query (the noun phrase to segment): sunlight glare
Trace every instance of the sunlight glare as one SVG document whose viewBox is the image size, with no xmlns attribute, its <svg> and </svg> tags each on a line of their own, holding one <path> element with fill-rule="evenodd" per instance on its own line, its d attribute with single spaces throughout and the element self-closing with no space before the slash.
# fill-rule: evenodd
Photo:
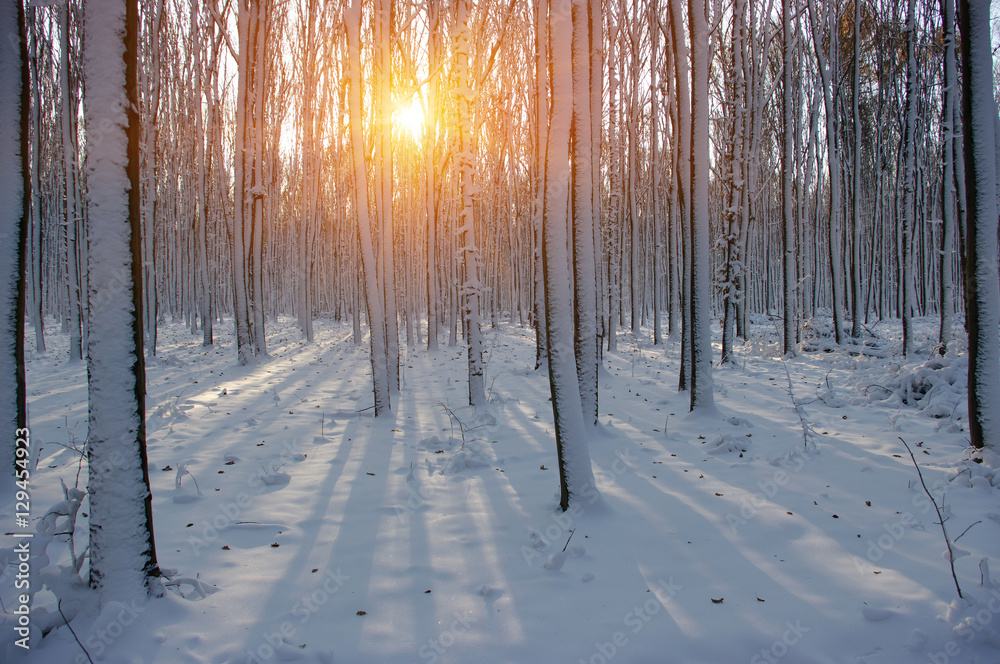
<svg viewBox="0 0 1000 664">
<path fill-rule="evenodd" d="M 422 135 L 424 127 L 424 117 L 423 110 L 419 101 L 415 95 L 407 105 L 405 102 L 399 105 L 393 114 L 396 127 L 402 132 L 408 133 L 412 139 L 417 139 Z"/>
</svg>

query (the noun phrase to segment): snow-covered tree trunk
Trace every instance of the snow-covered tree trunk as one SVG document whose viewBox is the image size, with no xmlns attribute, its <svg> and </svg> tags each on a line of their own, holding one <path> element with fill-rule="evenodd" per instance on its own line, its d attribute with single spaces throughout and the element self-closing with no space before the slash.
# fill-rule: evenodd
<svg viewBox="0 0 1000 664">
<path fill-rule="evenodd" d="M 319 214 L 320 162 L 318 155 L 321 130 L 316 121 L 316 108 L 319 102 L 318 25 L 320 8 L 318 0 L 308 0 L 302 7 L 306 15 L 299 18 L 304 24 L 301 36 L 303 50 L 302 55 L 302 89 L 300 101 L 300 153 L 302 200 L 297 234 L 298 264 L 296 268 L 298 272 L 297 307 L 299 326 L 307 343 L 312 343 L 314 338 L 313 323 L 312 281 L 313 263 L 313 243 L 312 232 Z"/>
<path fill-rule="evenodd" d="M 0 426 L 4 426 L 0 451 L 0 490 L 9 491 L 16 472 L 16 442 L 19 437 L 26 437 L 27 415 L 24 355 L 25 290 L 24 257 L 31 203 L 29 148 L 30 79 L 28 75 L 26 27 L 23 3 L 19 0 L 3 0 L 0 4 L 0 34 L 11 36 L 11 41 L 3 46 L 5 52 L 0 61 L 0 267 L 0 375 L 5 377 L 3 387 L 0 391 Z"/>
<path fill-rule="evenodd" d="M 592 180 L 591 190 L 594 215 L 592 238 L 594 243 L 593 253 L 595 260 L 595 286 L 597 361 L 600 362 L 603 341 L 601 337 L 606 329 L 606 315 L 605 299 L 602 295 L 605 291 L 605 282 L 603 275 L 602 208 L 603 179 L 601 165 L 601 159 L 603 143 L 604 103 L 604 14 L 601 0 L 591 0 L 589 4 L 590 10 L 590 79 Z"/>
<path fill-rule="evenodd" d="M 73 99 L 77 86 L 71 84 L 70 63 L 70 21 L 67 3 L 61 3 L 59 7 L 60 49 L 60 113 L 62 133 L 63 199 L 64 210 L 63 229 L 65 239 L 69 337 L 69 357 L 71 361 L 80 361 L 82 357 L 82 311 L 79 256 L 78 243 L 82 241 L 78 233 L 80 226 L 79 219 L 77 191 L 75 184 L 77 173 L 77 138 L 74 129 L 74 116 L 76 105 Z"/>
<path fill-rule="evenodd" d="M 691 389 L 691 338 L 691 248 L 690 237 L 692 206 L 691 191 L 692 143 L 691 90 L 688 76 L 689 64 L 688 49 L 685 42 L 682 0 L 670 0 L 670 21 L 673 40 L 676 87 L 676 120 L 674 129 L 677 157 L 677 190 L 680 206 L 680 253 L 684 255 L 680 261 L 685 276 L 682 280 L 681 301 L 682 318 L 681 329 L 682 355 L 678 386 L 681 391 Z"/>
<path fill-rule="evenodd" d="M 914 336 L 912 320 L 915 301 L 913 270 L 917 197 L 917 102 L 917 79 L 916 0 L 908 0 L 906 25 L 907 37 L 907 85 L 905 121 L 903 143 L 903 168 L 901 230 L 901 257 L 899 274 L 901 282 L 901 311 L 903 338 L 902 352 L 905 358 L 913 350 Z"/>
<path fill-rule="evenodd" d="M 839 346 L 843 341 L 843 306 L 842 239 L 841 226 L 843 211 L 841 167 L 836 92 L 827 58 L 822 49 L 824 42 L 828 44 L 832 60 L 836 55 L 836 34 L 833 16 L 837 4 L 831 3 L 827 20 L 829 40 L 822 37 L 820 18 L 817 14 L 814 0 L 809 0 L 809 12 L 812 28 L 812 38 L 819 71 L 825 110 L 828 151 L 829 190 L 829 270 L 835 341 Z"/>
<path fill-rule="evenodd" d="M 649 0 L 646 18 L 650 41 L 650 113 L 649 117 L 650 159 L 650 215 L 652 239 L 651 247 L 652 255 L 652 301 L 654 336 L 654 345 L 658 346 L 662 344 L 660 286 L 662 273 L 660 236 L 663 225 L 660 208 L 659 193 L 661 185 L 661 161 L 659 153 L 659 116 L 661 105 L 659 101 L 659 27 L 659 9 L 657 0 Z"/>
<path fill-rule="evenodd" d="M 721 362 L 726 363 L 732 361 L 734 331 L 737 322 L 744 261 L 741 239 L 745 234 L 744 203 L 746 195 L 746 139 L 747 91 L 744 73 L 745 27 L 746 0 L 737 0 L 733 9 L 730 82 L 727 88 L 730 96 L 728 107 L 730 130 L 727 134 L 730 138 L 728 165 L 726 173 L 728 193 L 725 213 L 726 225 L 726 257 L 724 291 L 724 314 Z"/>
<path fill-rule="evenodd" d="M 677 197 L 680 203 L 680 223 L 679 262 L 684 276 L 681 280 L 681 365 L 676 386 L 682 391 L 691 389 L 691 186 L 691 89 L 688 79 L 688 50 L 684 34 L 683 2 L 679 1 L 670 1 L 670 30 L 674 47 L 674 75 L 676 79 L 677 108 L 674 126 L 674 132 L 677 156 Z"/>
<path fill-rule="evenodd" d="M 471 48 L 471 33 L 468 0 L 458 0 L 456 15 L 456 71 L 459 86 L 455 93 L 458 99 L 459 111 L 458 121 L 460 146 L 457 158 L 460 174 L 461 200 L 459 214 L 459 229 L 462 245 L 460 250 L 464 259 L 465 281 L 462 285 L 463 309 L 468 347 L 469 404 L 478 409 L 486 404 L 483 356 L 484 347 L 480 319 L 480 294 L 482 290 L 480 279 L 480 251 L 477 244 L 474 220 L 474 198 L 478 194 L 479 186 L 475 179 L 476 169 L 476 157 L 473 146 L 473 136 L 475 126 L 472 110 L 475 93 L 471 86 L 473 82 L 469 69 L 469 55 Z"/>
<path fill-rule="evenodd" d="M 114 600 L 129 603 L 151 592 L 151 578 L 159 574 L 155 555 L 145 433 L 145 376 L 143 359 L 139 153 L 140 136 L 138 111 L 137 50 L 139 23 L 137 0 L 88 0 L 85 6 L 84 68 L 86 84 L 85 112 L 89 138 L 100 137 L 87 143 L 89 211 L 92 244 L 89 256 L 89 301 L 90 331 L 88 345 L 90 543 L 91 581 L 100 591 L 102 605 Z"/>
<path fill-rule="evenodd" d="M 715 409 L 711 360 L 712 355 L 711 334 L 711 287 L 709 193 L 711 173 L 709 145 L 709 112 L 711 101 L 709 94 L 709 75 L 710 61 L 706 0 L 688 0 L 689 31 L 691 44 L 691 253 L 690 277 L 691 285 L 691 354 L 690 409 L 703 411 Z"/>
<path fill-rule="evenodd" d="M 241 365 L 249 364 L 254 356 L 251 333 L 249 255 L 250 220 L 246 210 L 250 205 L 247 181 L 248 157 L 248 137 L 251 133 L 250 102 L 252 79 L 251 67 L 253 66 L 252 27 L 255 23 L 254 11 L 248 0 L 239 0 L 237 22 L 239 37 L 239 48 L 237 60 L 238 79 L 234 144 L 234 215 L 230 229 L 232 278 L 234 291 L 233 312 L 236 331 L 236 345 L 238 361 Z"/>
<path fill-rule="evenodd" d="M 362 18 L 362 0 L 353 0 L 351 6 L 345 9 L 344 15 L 348 45 L 349 110 L 350 118 L 350 143 L 354 209 L 356 215 L 370 331 L 375 415 L 379 416 L 387 413 L 391 410 L 382 289 L 377 276 L 376 259 L 373 240 L 373 224 L 369 206 L 369 193 L 363 124 L 361 59 L 360 31 Z"/>
<path fill-rule="evenodd" d="M 533 237 L 534 241 L 533 264 L 534 291 L 533 306 L 536 337 L 536 370 L 547 360 L 547 335 L 545 313 L 545 289 L 542 259 L 543 230 L 545 151 L 548 123 L 548 0 L 535 0 L 535 78 L 534 101 L 535 106 L 534 147 L 534 195 Z"/>
<path fill-rule="evenodd" d="M 990 9 L 990 0 L 959 0 L 962 43 L 963 113 L 968 210 L 966 291 L 967 295 L 969 344 L 969 413 L 971 442 L 974 447 L 1000 452 L 1000 344 L 997 331 L 1000 327 L 1000 283 L 998 279 L 998 237 L 997 166 L 995 152 L 997 107 L 994 96 Z"/>
<path fill-rule="evenodd" d="M 546 293 L 549 374 L 560 476 L 560 506 L 565 511 L 573 504 L 596 493 L 586 439 L 586 427 L 582 412 L 574 345 L 574 304 L 569 256 L 570 198 L 570 136 L 573 113 L 573 40 L 587 36 L 573 34 L 571 0 L 549 0 L 550 27 L 549 36 L 552 104 L 546 154 L 543 259 Z"/>
<path fill-rule="evenodd" d="M 375 150 L 376 203 L 376 209 L 381 235 L 381 281 L 385 311 L 387 366 L 390 391 L 399 391 L 399 337 L 396 295 L 396 272 L 394 256 L 393 181 L 392 146 L 392 129 L 391 125 L 392 107 L 391 91 L 392 87 L 392 0 L 376 0 L 375 7 L 377 57 L 376 93 L 377 113 L 380 123 L 375 135 L 376 146 Z"/>
<path fill-rule="evenodd" d="M 157 286 L 156 223 L 159 213 L 158 188 L 158 164 L 162 158 L 157 153 L 161 93 L 160 30 L 164 8 L 164 0 L 157 0 L 146 5 L 145 17 L 149 24 L 147 34 L 149 55 L 140 75 L 144 82 L 145 103 L 144 108 L 146 117 L 142 127 L 145 146 L 145 155 L 143 173 L 143 198 L 142 213 L 143 222 L 142 243 L 143 250 L 144 322 L 146 353 L 155 357 L 157 345 L 157 328 L 159 303 Z"/>
<path fill-rule="evenodd" d="M 623 78 L 628 84 L 628 110 L 625 120 L 628 140 L 626 172 L 627 176 L 626 199 L 629 226 L 628 235 L 628 251 L 630 310 L 630 328 L 635 338 L 641 337 L 641 329 L 643 306 L 642 269 L 641 261 L 642 231 L 642 218 L 639 207 L 638 174 L 639 166 L 638 157 L 639 129 L 638 125 L 640 110 L 638 92 L 640 85 L 638 79 L 641 74 L 640 33 L 640 22 L 636 19 L 627 21 L 630 46 L 631 66 L 627 76 L 623 70 Z"/>
<path fill-rule="evenodd" d="M 249 213 L 243 222 L 250 221 L 249 245 L 250 331 L 254 356 L 259 360 L 267 357 L 265 327 L 263 247 L 264 208 L 267 201 L 279 193 L 268 186 L 265 180 L 265 132 L 267 121 L 265 110 L 269 92 L 270 67 L 268 60 L 268 44 L 272 31 L 270 26 L 273 0 L 251 0 L 251 12 L 257 13 L 253 25 L 254 34 L 252 42 L 255 53 L 253 59 L 252 128 L 252 168 L 250 184 L 251 202 Z"/>
<path fill-rule="evenodd" d="M 437 82 L 433 80 L 428 87 L 425 117 L 424 140 L 424 168 L 426 232 L 426 270 L 428 307 L 427 312 L 427 348 L 431 351 L 437 350 L 440 313 L 440 289 L 438 281 L 439 269 L 437 254 L 437 235 L 438 221 L 434 156 L 436 147 L 437 123 Z M 440 17 L 441 11 L 435 3 L 428 3 L 427 57 L 430 69 L 438 65 L 440 57 L 438 53 L 438 41 L 441 28 Z"/>
<path fill-rule="evenodd" d="M 942 138 L 941 158 L 942 162 L 942 229 L 939 268 L 940 288 L 940 306 L 939 351 L 942 355 L 948 352 L 953 338 L 953 320 L 955 306 L 954 285 L 952 270 L 954 260 L 956 215 L 955 132 L 955 117 L 958 110 L 956 102 L 958 98 L 958 80 L 956 46 L 955 0 L 940 0 L 943 23 L 944 53 L 943 69 L 942 114 L 941 124 Z"/>
<path fill-rule="evenodd" d="M 856 340 L 860 340 L 864 314 L 862 272 L 862 134 L 860 90 L 861 70 L 861 0 L 855 0 L 853 28 L 854 56 L 852 83 L 852 100 L 854 145 L 853 146 L 853 180 L 850 273 L 851 297 L 851 337 Z"/>
<path fill-rule="evenodd" d="M 31 316 L 35 334 L 35 351 L 39 353 L 46 351 L 44 335 L 44 298 L 42 288 L 42 227 L 40 173 L 41 169 L 40 139 L 41 121 L 41 84 L 38 78 L 39 41 L 37 33 L 27 27 L 35 24 L 36 7 L 28 7 L 24 31 L 28 34 L 28 60 L 31 97 L 30 112 L 30 163 L 31 213 L 30 248 L 28 252 L 31 262 L 30 270 Z"/>
<path fill-rule="evenodd" d="M 207 183 L 209 175 L 206 165 L 205 137 L 203 105 L 203 73 L 200 10 L 201 4 L 198 0 L 191 0 L 191 32 L 194 63 L 195 107 L 195 131 L 196 149 L 195 174 L 196 236 L 199 309 L 204 347 L 213 345 L 214 304 L 208 248 L 208 217 Z"/>
<path fill-rule="evenodd" d="M 793 33 L 794 13 L 793 0 L 782 0 L 782 38 L 783 54 L 782 97 L 782 153 L 781 162 L 782 184 L 782 222 L 783 276 L 782 280 L 783 304 L 783 354 L 795 355 L 797 325 L 795 288 L 796 284 L 795 207 L 793 196 L 793 184 L 795 176 L 795 156 L 794 147 L 795 125 L 794 121 L 793 72 L 794 50 Z"/>
<path fill-rule="evenodd" d="M 596 212 L 593 206 L 594 169 L 599 165 L 599 155 L 592 154 L 592 95 L 601 95 L 600 90 L 592 90 L 591 61 L 591 37 L 594 33 L 592 22 L 602 20 L 599 8 L 592 7 L 592 0 L 572 0 L 573 51 L 572 56 L 573 95 L 572 136 L 572 228 L 575 331 L 575 352 L 583 418 L 586 425 L 596 424 L 598 415 L 598 347 L 597 290 L 595 246 Z"/>
<path fill-rule="evenodd" d="M 619 98 L 620 81 L 618 64 L 621 50 L 618 45 L 618 37 L 621 29 L 613 16 L 609 28 L 609 133 L 610 193 L 608 207 L 606 249 L 608 269 L 607 289 L 608 293 L 608 314 L 606 331 L 608 351 L 617 350 L 617 328 L 621 303 L 619 283 L 619 256 L 618 245 L 621 199 L 620 123 Z"/>
</svg>

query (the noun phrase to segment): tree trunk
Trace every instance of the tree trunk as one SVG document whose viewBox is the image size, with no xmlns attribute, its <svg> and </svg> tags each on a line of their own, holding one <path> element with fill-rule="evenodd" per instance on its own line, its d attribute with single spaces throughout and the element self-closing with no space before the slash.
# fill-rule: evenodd
<svg viewBox="0 0 1000 664">
<path fill-rule="evenodd" d="M 963 114 L 968 210 L 966 291 L 967 295 L 969 343 L 969 412 L 971 445 L 1000 452 L 1000 413 L 997 408 L 1000 398 L 1000 342 L 996 331 L 1000 328 L 1000 283 L 998 279 L 998 233 L 997 166 L 995 152 L 997 107 L 994 98 L 990 8 L 990 0 L 959 0 L 962 44 Z"/>
<path fill-rule="evenodd" d="M 82 357 L 82 310 L 78 243 L 84 240 L 78 236 L 79 227 L 77 191 L 75 185 L 77 166 L 76 148 L 77 142 L 73 120 L 75 105 L 71 98 L 77 88 L 71 81 L 69 61 L 70 47 L 68 6 L 62 3 L 59 8 L 60 48 L 60 88 L 62 140 L 62 153 L 64 196 L 64 226 L 68 293 L 69 361 L 80 361 Z"/>
<path fill-rule="evenodd" d="M 953 272 L 956 216 L 955 131 L 956 102 L 958 91 L 955 22 L 955 0 L 941 0 L 944 40 L 942 134 L 942 231 L 939 263 L 940 287 L 940 304 L 939 353 L 943 355 L 948 352 L 953 338 L 953 320 L 955 306 Z"/>
<path fill-rule="evenodd" d="M 852 318 L 851 337 L 856 340 L 860 340 L 864 313 L 863 309 L 862 258 L 861 246 L 862 241 L 862 128 L 860 106 L 861 52 L 860 46 L 861 34 L 861 0 L 855 0 L 853 33 L 854 49 L 854 59 L 852 89 L 853 131 L 854 135 L 852 212 L 851 269 L 851 314 Z"/>
<path fill-rule="evenodd" d="M 112 601 L 130 602 L 155 592 L 150 580 L 159 574 L 155 552 L 145 433 L 145 377 L 143 356 L 140 188 L 140 129 L 137 67 L 139 21 L 137 0 L 89 0 L 85 5 L 85 76 L 88 81 L 86 103 L 87 137 L 102 137 L 88 143 L 90 231 L 94 242 L 89 263 L 89 299 L 90 333 L 88 341 L 90 550 L 91 582 L 100 592 L 102 606 Z M 124 56 L 124 71 L 118 64 Z"/>
<path fill-rule="evenodd" d="M 575 334 L 574 343 L 582 413 L 586 425 L 596 424 L 598 415 L 598 392 L 597 289 L 595 244 L 596 212 L 593 206 L 593 169 L 598 167 L 593 153 L 592 126 L 592 95 L 600 95 L 600 90 L 591 90 L 591 36 L 594 32 L 593 22 L 601 20 L 600 12 L 591 6 L 591 0 L 572 0 L 573 48 L 572 59 L 573 107 L 571 140 L 572 146 L 572 227 Z"/>
<path fill-rule="evenodd" d="M 795 174 L 794 136 L 795 134 L 793 88 L 793 12 L 793 0 L 783 0 L 782 9 L 783 60 L 782 103 L 782 115 L 783 119 L 781 168 L 782 176 L 782 201 L 783 297 L 783 354 L 794 355 L 796 344 L 796 297 L 795 292 L 797 267 L 795 260 L 795 205 L 793 197 L 793 185 Z"/>
<path fill-rule="evenodd" d="M 689 26 L 691 46 L 691 229 L 691 262 L 690 266 L 691 296 L 691 361 L 690 410 L 710 411 L 715 409 L 711 360 L 712 353 L 711 334 L 711 290 L 709 198 L 710 170 L 709 135 L 709 76 L 710 60 L 708 31 L 705 0 L 689 0 Z"/>
<path fill-rule="evenodd" d="M 901 248 L 900 275 L 902 300 L 900 305 L 903 333 L 903 342 L 902 353 L 904 357 L 912 352 L 914 343 L 912 321 L 915 297 L 913 278 L 914 242 L 913 235 L 916 230 L 917 144 L 916 134 L 917 112 L 917 72 L 916 13 L 915 0 L 908 0 L 906 29 L 907 33 L 907 79 L 906 110 L 903 143 L 903 193 L 901 223 Z"/>
<path fill-rule="evenodd" d="M 688 80 L 688 51 L 683 29 L 682 0 L 670 0 L 671 33 L 673 37 L 676 90 L 677 121 L 674 128 L 677 157 L 677 186 L 680 209 L 681 239 L 679 245 L 683 258 L 681 262 L 685 276 L 682 280 L 681 301 L 682 318 L 681 327 L 682 358 L 679 374 L 679 389 L 683 391 L 691 388 L 692 361 L 691 330 L 691 247 L 690 236 L 692 208 L 691 197 L 692 142 L 691 93 Z"/>
<path fill-rule="evenodd" d="M 569 231 L 570 134 L 573 114 L 573 42 L 586 36 L 575 34 L 571 20 L 572 9 L 571 0 L 549 0 L 551 23 L 549 31 L 552 105 L 546 155 L 543 260 L 546 294 L 549 375 L 554 417 L 560 480 L 560 507 L 565 511 L 574 503 L 596 496 L 585 432 L 574 348 L 573 295 L 568 249 L 570 240 Z"/>
<path fill-rule="evenodd" d="M 7 377 L 8 385 L 0 393 L 0 420 L 7 431 L 0 446 L 0 465 L 0 489 L 12 495 L 13 480 L 28 480 L 29 471 L 28 457 L 17 457 L 20 447 L 30 455 L 32 442 L 28 436 L 24 349 L 25 300 L 25 250 L 32 197 L 29 177 L 30 169 L 29 133 L 30 129 L 30 79 L 27 59 L 28 49 L 24 4 L 18 0 L 6 0 L 0 4 L 0 34 L 11 36 L 12 46 L 0 62 L 0 173 L 5 174 L 0 180 L 0 235 L 6 240 L 0 245 L 2 272 L 0 279 L 0 347 L 0 372 Z"/>
<path fill-rule="evenodd" d="M 473 146 L 472 135 L 475 129 L 472 107 L 475 94 L 471 87 L 473 82 L 469 69 L 469 56 L 472 35 L 469 24 L 468 0 L 458 0 L 456 17 L 457 31 L 457 74 L 459 81 L 459 117 L 460 151 L 457 158 L 460 174 L 461 202 L 459 217 L 462 246 L 460 250 L 464 258 L 465 282 L 462 286 L 464 317 L 467 335 L 468 353 L 469 403 L 478 409 L 486 404 L 484 381 L 483 350 L 480 315 L 480 253 L 476 240 L 474 221 L 473 196 L 478 186 L 474 179 L 477 168 L 477 160 Z"/>
<path fill-rule="evenodd" d="M 352 0 L 352 4 L 345 12 L 345 22 L 348 44 L 350 136 L 354 200 L 365 285 L 366 300 L 371 338 L 371 360 L 373 377 L 374 407 L 376 417 L 387 413 L 391 410 L 382 289 L 377 276 L 376 261 L 373 244 L 373 224 L 369 209 L 369 194 L 363 128 L 363 122 L 360 32 L 362 17 L 362 0 Z"/>
</svg>

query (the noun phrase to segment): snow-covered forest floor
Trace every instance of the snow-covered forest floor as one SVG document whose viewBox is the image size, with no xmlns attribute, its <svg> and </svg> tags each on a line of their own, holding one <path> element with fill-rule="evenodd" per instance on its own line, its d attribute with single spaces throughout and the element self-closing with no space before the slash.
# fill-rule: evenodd
<svg viewBox="0 0 1000 664">
<path fill-rule="evenodd" d="M 390 418 L 374 420 L 367 345 L 354 346 L 349 325 L 318 320 L 314 345 L 303 345 L 292 320 L 270 325 L 269 363 L 238 369 L 230 336 L 206 350 L 181 324 L 167 324 L 160 331 L 158 359 L 148 364 L 149 457 L 159 565 L 189 579 L 144 606 L 111 605 L 102 613 L 70 591 L 61 608 L 94 661 L 141 663 L 331 662 L 690 663 L 769 662 L 998 662 L 1000 649 L 1000 473 L 968 460 L 964 359 L 931 360 L 937 320 L 924 319 L 916 327 L 925 341 L 909 361 L 899 359 L 899 321 L 877 325 L 879 357 L 842 350 L 810 352 L 782 361 L 777 327 L 759 323 L 735 365 L 714 368 L 718 417 L 688 416 L 686 395 L 676 391 L 680 346 L 621 337 L 618 352 L 604 353 L 599 426 L 589 445 L 601 498 L 567 514 L 556 511 L 558 474 L 546 371 L 534 371 L 533 333 L 511 324 L 487 330 L 489 410 L 476 414 L 467 406 L 464 349 L 404 350 L 401 387 Z M 66 339 L 53 333 L 48 355 L 27 354 L 33 444 L 43 448 L 32 481 L 33 518 L 63 498 L 60 481 L 85 488 L 80 451 L 86 432 L 86 366 L 65 362 Z M 21 661 L 52 664 L 87 660 L 64 625 L 55 629 Z M 955 570 L 968 603 L 958 600 L 937 515 L 900 438 L 910 444 L 955 544 Z M 0 599 L 12 606 L 14 566 L 0 577 Z M 47 548 L 53 563 L 69 563 L 68 546 L 55 540 Z M 86 547 L 86 500 L 76 530 L 76 552 Z M 981 559 L 992 555 L 997 582 L 984 586 Z M 18 651 L 5 624 L 0 651 Z M 10 523 L 14 505 L 4 496 L 0 516 Z M 57 611 L 52 595 L 43 592 L 35 602 Z"/>
</svg>

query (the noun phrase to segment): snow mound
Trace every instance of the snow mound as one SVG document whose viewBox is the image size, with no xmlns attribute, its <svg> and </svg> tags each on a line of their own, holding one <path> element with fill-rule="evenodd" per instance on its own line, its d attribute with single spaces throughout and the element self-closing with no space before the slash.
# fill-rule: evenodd
<svg viewBox="0 0 1000 664">
<path fill-rule="evenodd" d="M 741 454 L 747 451 L 750 445 L 750 440 L 743 436 L 732 434 L 724 434 L 706 445 L 705 453 L 711 455 L 718 455 L 732 453 Z"/>
<path fill-rule="evenodd" d="M 185 413 L 181 410 L 171 401 L 167 401 L 156 406 L 148 415 L 146 421 L 147 431 L 152 432 L 170 426 L 177 422 L 183 421 L 189 419 Z"/>
<path fill-rule="evenodd" d="M 896 613 L 890 609 L 874 607 L 866 605 L 861 608 L 862 615 L 866 620 L 873 621 L 882 621 L 892 617 Z"/>
<path fill-rule="evenodd" d="M 466 469 L 491 466 L 491 458 L 487 453 L 480 441 L 470 441 L 462 447 L 456 453 L 441 470 L 441 474 L 448 475 L 454 475 Z"/>
<path fill-rule="evenodd" d="M 925 416 L 935 418 L 951 418 L 962 411 L 959 407 L 966 398 L 968 390 L 968 357 L 947 357 L 933 357 L 914 369 L 902 372 L 895 376 L 886 385 L 871 385 L 864 389 L 870 401 L 879 401 L 890 405 L 914 407 Z"/>
<path fill-rule="evenodd" d="M 278 486 L 288 484 L 291 478 L 287 473 L 281 472 L 274 472 L 270 473 L 261 474 L 260 479 L 263 484 L 267 486 Z"/>
<path fill-rule="evenodd" d="M 420 448 L 434 452 L 438 450 L 451 450 L 462 446 L 462 440 L 457 438 L 452 437 L 442 440 L 436 435 L 417 441 Z"/>
</svg>

